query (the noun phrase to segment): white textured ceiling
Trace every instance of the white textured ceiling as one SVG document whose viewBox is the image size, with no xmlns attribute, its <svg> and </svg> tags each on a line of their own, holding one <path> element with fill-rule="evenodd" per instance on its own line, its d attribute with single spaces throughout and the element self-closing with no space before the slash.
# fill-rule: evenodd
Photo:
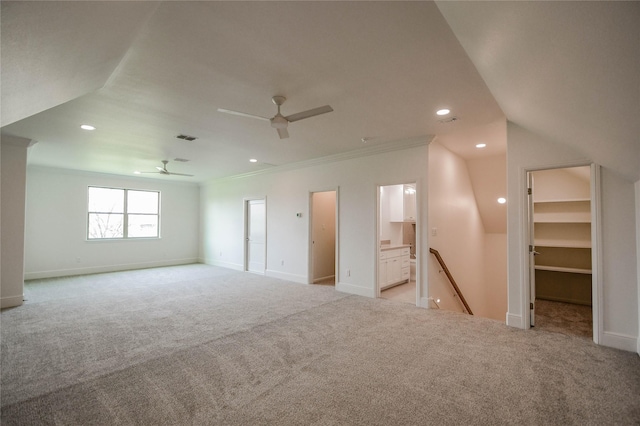
<svg viewBox="0 0 640 426">
<path fill-rule="evenodd" d="M 43 12 L 43 4 L 27 2 L 17 4 L 2 1 L 2 38 L 3 84 L 3 111 L 10 110 L 3 132 L 38 140 L 29 158 L 30 164 L 130 175 L 134 170 L 155 170 L 161 159 L 187 158 L 189 163 L 169 163 L 169 170 L 196 175 L 192 178 L 156 176 L 196 182 L 363 148 L 361 138 L 368 138 L 367 146 L 455 132 L 484 125 L 503 118 L 503 113 L 433 2 L 48 2 Z M 335 112 L 289 124 L 290 139 L 281 140 L 267 122 L 218 113 L 217 107 L 270 117 L 277 111 L 270 98 L 275 94 L 288 97 L 281 110 L 286 115 L 329 103 Z M 460 119 L 452 124 L 440 124 L 434 112 L 445 105 Z M 199 137 L 193 143 L 174 138 L 180 133 Z M 78 129 L 84 122 L 98 127 L 93 133 Z M 36 108 L 30 101 L 40 93 L 44 98 Z M 5 72 L 4 64 L 17 62 Z M 259 159 L 257 164 L 249 164 L 250 157 Z"/>
<path fill-rule="evenodd" d="M 572 146 L 587 157 L 635 181 L 640 179 L 640 2 L 597 1 L 457 2 L 444 1 L 436 3 L 509 120 L 548 139 Z"/>
</svg>

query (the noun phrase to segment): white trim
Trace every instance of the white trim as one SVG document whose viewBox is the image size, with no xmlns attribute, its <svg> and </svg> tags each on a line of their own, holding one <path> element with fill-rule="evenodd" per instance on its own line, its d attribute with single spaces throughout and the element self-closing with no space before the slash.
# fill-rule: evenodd
<svg viewBox="0 0 640 426">
<path fill-rule="evenodd" d="M 77 268 L 64 269 L 45 271 L 37 271 L 25 273 L 25 280 L 26 280 L 61 277 L 68 276 L 93 274 L 98 273 L 114 272 L 138 269 L 142 269 L 167 266 L 172 266 L 189 264 L 200 263 L 198 258 L 187 258 L 183 259 L 179 259 L 156 261 L 137 263 L 123 264 L 100 266 Z"/>
<path fill-rule="evenodd" d="M 420 297 L 418 307 L 429 309 L 431 309 L 430 302 L 432 299 L 429 297 Z"/>
<path fill-rule="evenodd" d="M 507 312 L 506 317 L 506 325 L 509 326 L 524 329 L 524 328 L 528 328 L 528 324 L 525 326 L 523 319 L 524 318 L 520 315 L 512 314 Z"/>
<path fill-rule="evenodd" d="M 15 307 L 19 306 L 23 304 L 23 295 L 18 295 L 20 296 L 12 296 L 4 297 L 0 298 L 0 309 Z"/>
<path fill-rule="evenodd" d="M 209 265 L 231 269 L 239 271 L 243 271 L 243 265 L 238 263 L 229 262 L 220 260 L 212 259 L 205 259 L 201 262 Z"/>
<path fill-rule="evenodd" d="M 602 339 L 600 343 L 605 346 L 611 347 L 627 351 L 636 352 L 638 342 L 638 338 L 624 334 L 606 331 L 602 333 Z"/>
<path fill-rule="evenodd" d="M 308 284 L 306 275 L 293 274 L 280 271 L 272 270 L 267 269 L 265 272 L 265 276 L 294 282 L 302 284 Z"/>
<path fill-rule="evenodd" d="M 590 177 L 591 203 L 590 207 L 591 211 L 591 243 L 592 257 L 591 261 L 592 265 L 592 304 L 593 320 L 592 324 L 593 332 L 593 340 L 597 345 L 603 342 L 604 319 L 603 306 L 604 297 L 603 280 L 603 270 L 602 224 L 601 173 L 601 167 L 592 162 Z"/>
<path fill-rule="evenodd" d="M 375 289 L 356 285 L 347 283 L 338 282 L 336 285 L 336 291 L 351 294 L 372 298 L 376 298 Z"/>
<path fill-rule="evenodd" d="M 640 180 L 635 182 L 635 202 L 636 210 L 636 257 L 637 275 L 638 309 L 638 331 L 637 348 L 637 352 L 640 356 Z"/>
</svg>

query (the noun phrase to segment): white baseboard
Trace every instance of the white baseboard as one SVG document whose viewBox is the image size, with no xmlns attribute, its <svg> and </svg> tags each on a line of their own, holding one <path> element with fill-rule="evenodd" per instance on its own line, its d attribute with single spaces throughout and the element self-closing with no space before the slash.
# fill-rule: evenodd
<svg viewBox="0 0 640 426">
<path fill-rule="evenodd" d="M 430 309 L 432 309 L 430 302 L 430 298 L 425 297 L 421 297 L 419 301 L 419 307 Z"/>
<path fill-rule="evenodd" d="M 306 275 L 293 274 L 284 272 L 267 269 L 264 274 L 269 277 L 281 279 L 298 283 L 304 284 L 308 284 Z"/>
<path fill-rule="evenodd" d="M 209 259 L 203 259 L 202 263 L 213 266 L 216 266 L 235 270 L 239 271 L 243 271 L 244 269 L 244 265 L 235 263 L 217 260 Z"/>
<path fill-rule="evenodd" d="M 363 296 L 372 298 L 376 298 L 375 289 L 366 287 L 359 286 L 351 284 L 338 282 L 336 285 L 336 291 L 339 291 L 345 293 Z"/>
<path fill-rule="evenodd" d="M 638 338 L 631 336 L 619 333 L 605 331 L 603 334 L 601 344 L 604 346 L 610 347 L 627 351 L 636 352 L 638 348 Z"/>
<path fill-rule="evenodd" d="M 507 312 L 506 317 L 506 325 L 509 326 L 518 328 L 522 329 L 524 328 L 524 324 L 522 316 L 520 315 L 511 314 Z"/>
<path fill-rule="evenodd" d="M 330 275 L 326 276 L 314 279 L 313 282 L 316 283 L 331 279 L 335 279 L 335 275 Z"/>
<path fill-rule="evenodd" d="M 4 297 L 0 298 L 0 308 L 5 309 L 3 308 L 7 308 L 19 306 L 23 304 L 23 295 L 18 295 L 20 296 L 12 296 Z"/>
<path fill-rule="evenodd" d="M 148 262 L 125 264 L 97 266 L 58 270 L 44 271 L 25 272 L 25 280 L 61 277 L 67 276 L 82 275 L 111 272 L 167 266 L 172 266 L 188 264 L 199 263 L 197 258 L 189 258 L 187 259 L 180 259 L 156 261 Z"/>
</svg>

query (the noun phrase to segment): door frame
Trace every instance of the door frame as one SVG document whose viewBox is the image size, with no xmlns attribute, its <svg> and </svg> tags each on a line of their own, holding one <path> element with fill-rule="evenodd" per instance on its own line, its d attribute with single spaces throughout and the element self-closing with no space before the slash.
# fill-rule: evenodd
<svg viewBox="0 0 640 426">
<path fill-rule="evenodd" d="M 527 168 L 522 168 L 522 180 L 525 184 L 523 190 L 523 216 L 521 234 L 525 237 L 521 252 L 522 264 L 524 268 L 522 275 L 527 278 L 523 282 L 521 309 L 525 329 L 531 329 L 530 303 L 532 303 L 531 296 L 531 286 L 529 274 L 533 257 L 529 252 L 529 245 L 536 247 L 529 234 L 529 213 L 528 208 L 529 198 L 527 194 L 528 180 L 529 173 L 537 171 L 568 168 L 586 166 L 590 166 L 590 183 L 591 233 L 591 256 L 592 278 L 592 312 L 593 318 L 592 327 L 594 343 L 598 344 L 602 342 L 603 334 L 603 310 L 602 245 L 602 226 L 601 219 L 602 215 L 601 194 L 601 166 L 592 162 L 576 162 L 549 166 L 545 167 Z"/>
<path fill-rule="evenodd" d="M 340 187 L 338 186 L 327 189 L 310 190 L 308 197 L 309 202 L 308 209 L 309 214 L 308 227 L 308 265 L 307 280 L 308 284 L 314 284 L 313 272 L 313 193 L 330 192 L 335 192 L 335 242 L 334 255 L 335 253 L 334 267 L 335 285 L 338 285 L 339 271 L 339 239 L 340 231 L 339 221 Z"/>
<path fill-rule="evenodd" d="M 265 275 L 267 268 L 267 196 L 262 197 L 249 197 L 243 198 L 244 231 L 243 234 L 243 255 L 244 259 L 243 264 L 243 272 L 259 273 L 253 271 L 249 271 L 249 246 L 248 241 L 249 235 L 249 205 L 251 201 L 263 201 L 265 206 L 265 211 L 264 228 L 265 234 L 264 253 L 265 265 L 261 275 Z"/>
<path fill-rule="evenodd" d="M 381 237 L 380 236 L 381 216 L 381 205 L 380 188 L 387 186 L 413 184 L 416 189 L 416 245 L 415 249 L 416 255 L 416 284 L 415 305 L 422 308 L 421 299 L 421 278 L 422 252 L 421 224 L 422 216 L 420 188 L 420 181 L 417 179 L 410 179 L 401 182 L 380 184 L 377 184 L 375 188 L 376 194 L 375 232 L 376 238 L 375 252 L 374 256 L 375 274 L 375 298 L 381 298 L 381 292 L 379 278 Z"/>
</svg>

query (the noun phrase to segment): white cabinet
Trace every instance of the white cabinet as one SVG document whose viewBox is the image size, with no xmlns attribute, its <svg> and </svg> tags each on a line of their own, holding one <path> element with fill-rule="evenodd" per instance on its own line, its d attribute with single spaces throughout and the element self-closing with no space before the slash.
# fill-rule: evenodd
<svg viewBox="0 0 640 426">
<path fill-rule="evenodd" d="M 378 277 L 380 288 L 384 289 L 409 280 L 410 276 L 410 248 L 406 247 L 401 247 L 399 248 L 381 250 L 380 255 L 378 271 Z"/>
<path fill-rule="evenodd" d="M 414 184 L 406 184 L 404 185 L 395 185 L 388 187 L 390 208 L 389 207 L 390 221 L 393 222 L 416 222 L 416 192 Z"/>
</svg>

